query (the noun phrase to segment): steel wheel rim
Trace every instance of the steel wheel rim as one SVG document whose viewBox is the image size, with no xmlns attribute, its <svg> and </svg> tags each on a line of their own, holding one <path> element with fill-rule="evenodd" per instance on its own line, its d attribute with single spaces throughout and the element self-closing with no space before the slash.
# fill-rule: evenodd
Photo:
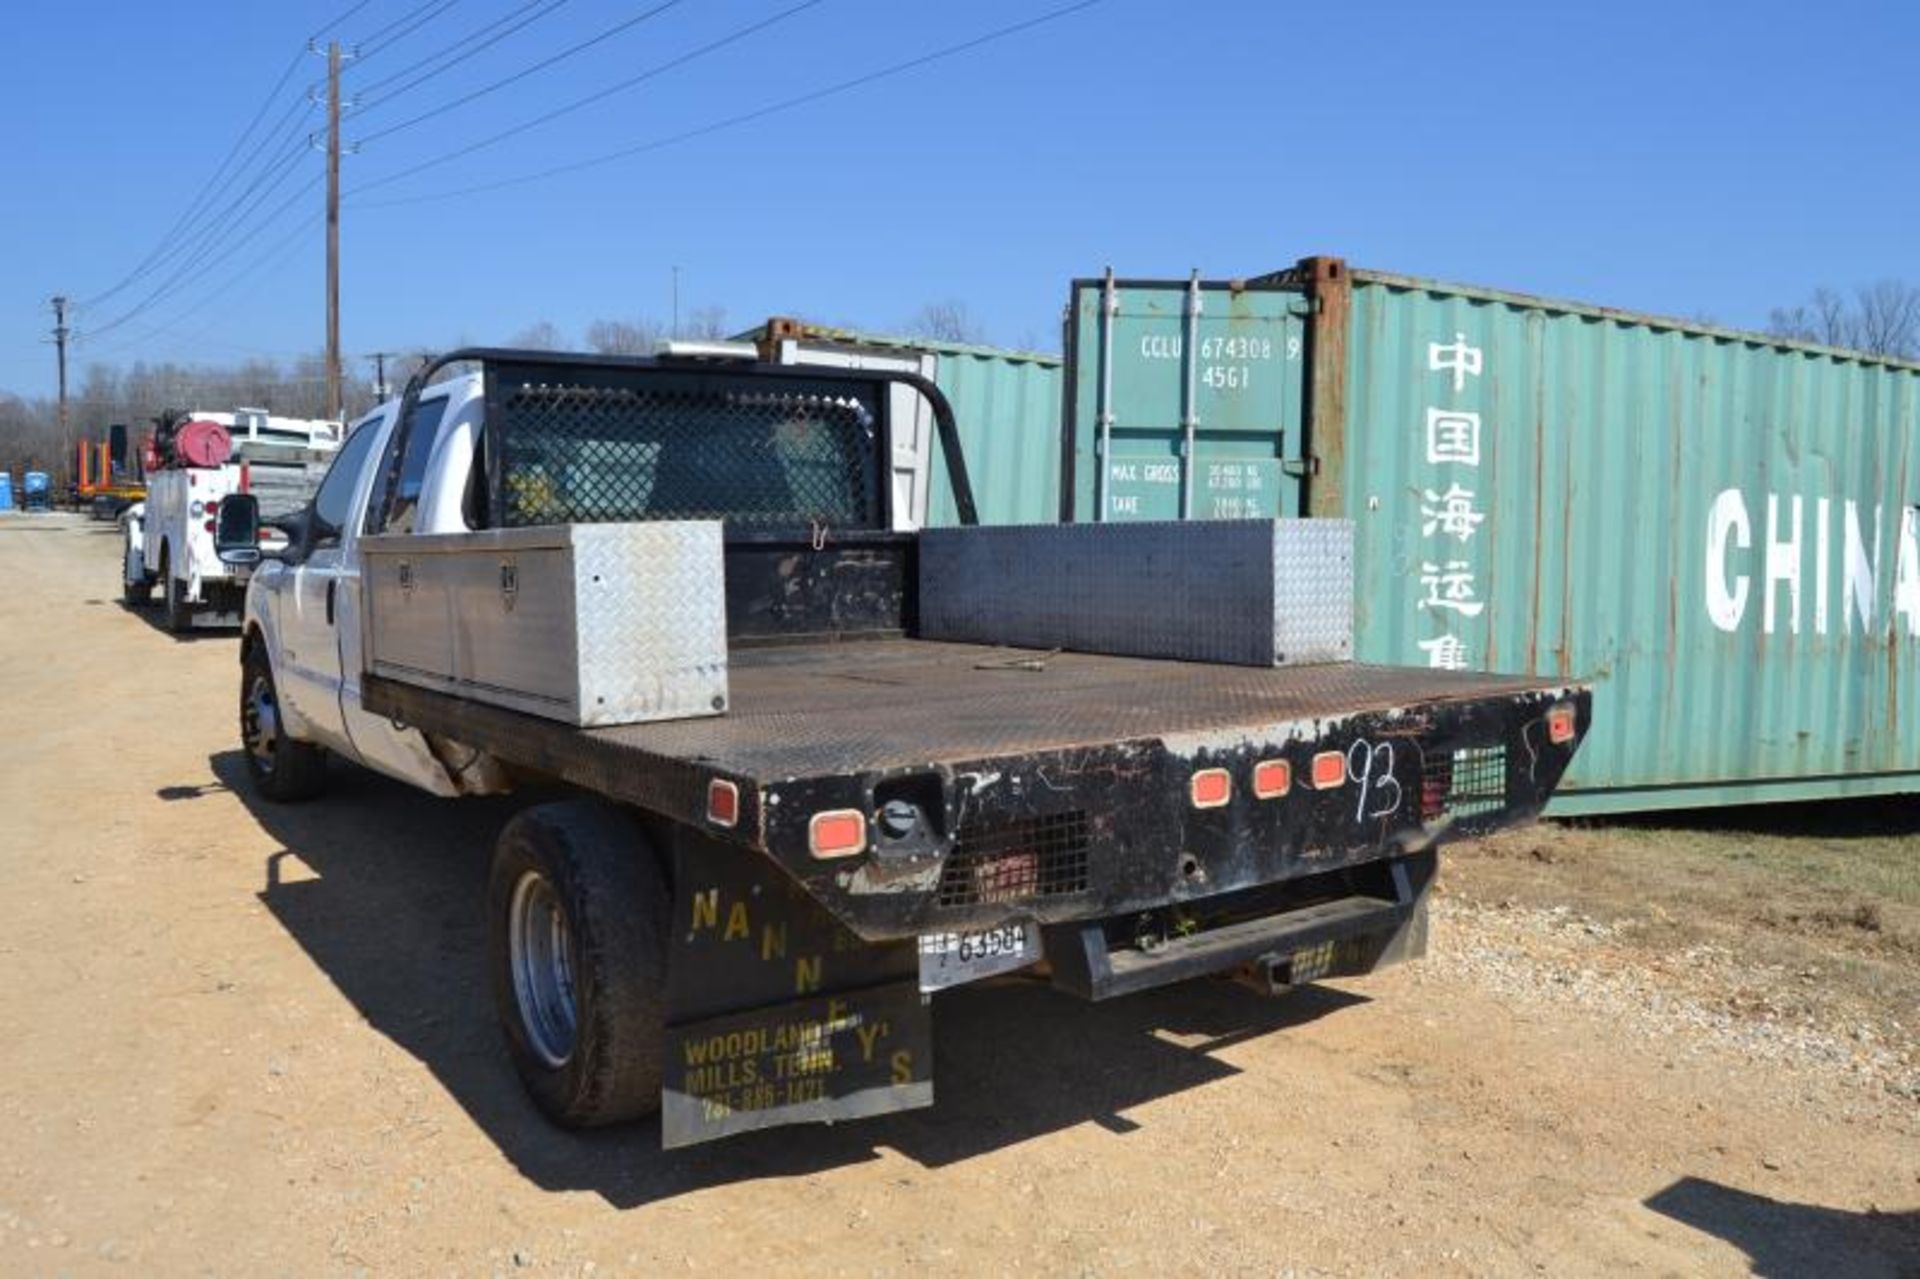
<svg viewBox="0 0 1920 1279">
<path fill-rule="evenodd" d="M 271 773 L 274 767 L 279 728 L 277 702 L 270 678 L 261 673 L 250 682 L 242 710 L 243 741 L 251 757 L 263 773 Z"/>
<path fill-rule="evenodd" d="M 578 1034 L 570 929 L 560 897 L 544 875 L 529 870 L 516 882 L 509 910 L 509 960 L 516 1000 L 530 1047 L 550 1067 L 562 1067 L 573 1053 Z"/>
</svg>

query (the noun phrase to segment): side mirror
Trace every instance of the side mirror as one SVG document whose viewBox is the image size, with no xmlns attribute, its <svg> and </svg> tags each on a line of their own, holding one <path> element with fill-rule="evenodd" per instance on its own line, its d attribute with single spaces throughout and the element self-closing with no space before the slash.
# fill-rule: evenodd
<svg viewBox="0 0 1920 1279">
<path fill-rule="evenodd" d="M 238 567 L 257 565 L 262 557 L 259 548 L 260 516 L 258 499 L 253 493 L 229 494 L 218 506 L 214 539 L 216 555 L 222 563 Z"/>
</svg>

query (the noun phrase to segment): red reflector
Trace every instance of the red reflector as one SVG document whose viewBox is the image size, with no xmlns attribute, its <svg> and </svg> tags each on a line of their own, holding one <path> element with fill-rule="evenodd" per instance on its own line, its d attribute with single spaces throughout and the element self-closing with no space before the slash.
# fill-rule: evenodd
<svg viewBox="0 0 1920 1279">
<path fill-rule="evenodd" d="M 1314 755 L 1311 765 L 1311 784 L 1316 789 L 1332 789 L 1343 785 L 1346 779 L 1346 754 L 1340 751 L 1326 751 Z"/>
<path fill-rule="evenodd" d="M 1574 707 L 1567 705 L 1553 708 L 1547 714 L 1546 718 L 1549 741 L 1554 744 L 1564 744 L 1572 741 L 1576 734 L 1576 720 Z"/>
<path fill-rule="evenodd" d="M 1196 808 L 1211 808 L 1223 806 L 1228 803 L 1231 795 L 1231 779 L 1226 769 L 1214 768 L 1199 771 L 1192 776 L 1190 787 L 1191 801 Z"/>
<path fill-rule="evenodd" d="M 1290 762 L 1283 760 L 1267 760 L 1256 764 L 1253 773 L 1253 790 L 1256 797 L 1263 800 L 1282 797 L 1289 793 L 1292 783 Z"/>
<path fill-rule="evenodd" d="M 216 521 L 213 519 L 207 519 L 204 523 L 203 527 L 207 533 L 211 534 L 216 531 Z"/>
<path fill-rule="evenodd" d="M 866 848 L 867 822 L 863 813 L 853 810 L 833 810 L 815 814 L 810 821 L 809 832 L 810 851 L 815 858 L 835 858 L 858 854 Z"/>
<path fill-rule="evenodd" d="M 736 827 L 739 817 L 739 790 L 735 783 L 723 780 L 714 780 L 709 783 L 707 816 L 710 822 L 720 827 L 731 828 Z"/>
</svg>

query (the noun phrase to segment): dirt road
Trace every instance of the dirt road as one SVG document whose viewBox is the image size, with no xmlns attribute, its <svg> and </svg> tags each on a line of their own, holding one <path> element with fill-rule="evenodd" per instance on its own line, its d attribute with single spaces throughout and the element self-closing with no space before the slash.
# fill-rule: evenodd
<svg viewBox="0 0 1920 1279">
<path fill-rule="evenodd" d="M 105 525 L 0 519 L 0 1274 L 645 1274 L 769 1267 L 792 1273 L 1377 1273 L 1920 1274 L 1920 1091 L 1914 1088 L 1913 1009 L 1868 1005 L 1766 1018 L 1721 1000 L 1722 976 L 1760 988 L 1801 977 L 1748 968 L 1738 941 L 1627 944 L 1619 920 L 1535 896 L 1448 892 L 1427 962 L 1273 1003 L 1209 982 L 1090 1008 L 1023 985 L 944 996 L 938 1022 L 939 1106 L 928 1112 L 830 1129 L 790 1129 L 663 1156 L 650 1125 L 584 1137 L 554 1131 L 524 1102 L 499 1044 L 482 982 L 481 873 L 503 804 L 437 801 L 344 768 L 325 803 L 274 810 L 250 796 L 235 749 L 236 640 L 229 634 L 177 641 L 117 603 L 117 539 Z"/>
</svg>

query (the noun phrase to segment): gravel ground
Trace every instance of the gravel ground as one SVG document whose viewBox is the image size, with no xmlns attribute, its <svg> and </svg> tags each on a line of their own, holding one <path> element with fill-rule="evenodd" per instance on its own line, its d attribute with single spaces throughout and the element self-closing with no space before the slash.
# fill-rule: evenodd
<svg viewBox="0 0 1920 1279">
<path fill-rule="evenodd" d="M 1426 961 L 1268 1002 L 1226 983 L 1203 982 L 1088 1007 L 1027 984 L 951 992 L 937 1002 L 938 1104 L 931 1110 L 827 1129 L 789 1129 L 663 1155 L 653 1124 L 579 1136 L 553 1130 L 527 1105 L 504 1059 L 481 977 L 480 885 L 489 844 L 512 804 L 437 800 L 345 768 L 324 803 L 276 809 L 251 796 L 234 747 L 235 639 L 216 634 L 179 642 L 115 602 L 117 537 L 80 519 L 0 519 L 0 697 L 11 725 L 0 752 L 0 1272 L 9 1275 L 645 1275 L 766 1268 L 799 1273 L 1920 1275 L 1920 1105 L 1915 1098 L 1911 951 L 1838 933 L 1789 939 L 1742 906 L 1725 930 L 1678 934 L 1651 907 L 1684 917 L 1694 890 L 1636 873 L 1615 910 L 1561 892 L 1568 867 L 1463 848 L 1450 857 Z M 1542 828 L 1534 846 L 1581 848 L 1590 870 L 1614 864 L 1605 841 Z"/>
</svg>

